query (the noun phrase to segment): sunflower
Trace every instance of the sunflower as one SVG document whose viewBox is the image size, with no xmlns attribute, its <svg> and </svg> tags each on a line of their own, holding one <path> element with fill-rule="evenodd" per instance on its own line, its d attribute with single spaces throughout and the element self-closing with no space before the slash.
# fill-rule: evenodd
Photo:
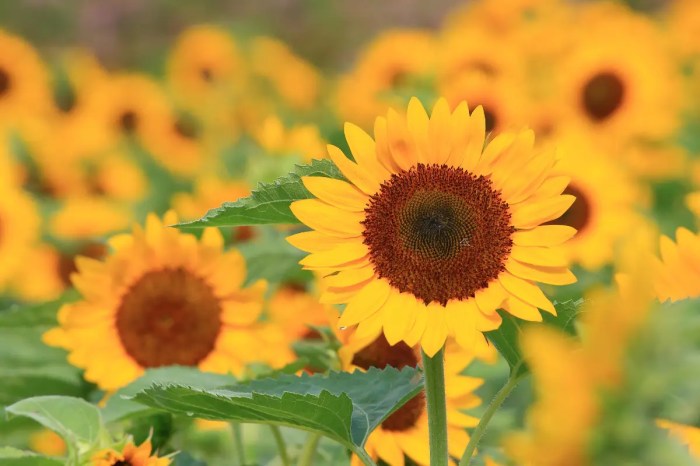
<svg viewBox="0 0 700 466">
<path fill-rule="evenodd" d="M 59 298 L 61 294 L 71 284 L 64 277 L 62 273 L 64 261 L 62 260 L 64 256 L 51 246 L 44 244 L 34 246 L 27 254 L 22 262 L 14 272 L 10 286 L 12 294 L 24 301 L 33 302 L 51 301 Z"/>
<path fill-rule="evenodd" d="M 49 113 L 51 106 L 51 97 L 47 74 L 43 64 L 38 54 L 30 45 L 20 38 L 0 29 L 0 83 L 0 127 L 14 123 L 21 119 L 29 117 L 45 116 Z"/>
<path fill-rule="evenodd" d="M 311 327 L 329 326 L 329 318 L 332 314 L 330 307 L 319 302 L 318 297 L 301 287 L 292 285 L 284 285 L 275 291 L 267 303 L 267 316 L 269 320 L 275 322 L 283 328 L 291 341 L 317 338 L 319 333 Z"/>
<path fill-rule="evenodd" d="M 216 176 L 208 175 L 202 175 L 195 180 L 193 193 L 176 193 L 171 200 L 171 205 L 181 219 L 188 221 L 197 219 L 203 216 L 211 206 L 220 205 L 228 201 L 233 201 L 250 195 L 251 189 L 248 183 L 242 180 L 226 180 Z"/>
<path fill-rule="evenodd" d="M 662 301 L 669 299 L 673 301 L 700 296 L 700 236 L 684 228 L 677 228 L 676 233 L 676 242 L 663 234 L 660 239 L 660 261 L 656 262 L 657 276 L 656 290 L 658 298 Z"/>
<path fill-rule="evenodd" d="M 231 103 L 230 99 L 245 82 L 247 73 L 243 58 L 233 37 L 223 29 L 207 25 L 198 25 L 186 29 L 178 38 L 168 60 L 167 79 L 176 97 L 181 105 L 199 115 L 209 113 L 212 108 Z"/>
<path fill-rule="evenodd" d="M 8 183 L 0 183 L 0 291 L 4 288 L 13 275 L 26 259 L 39 235 L 40 218 L 36 204 L 30 196 L 18 187 Z"/>
<path fill-rule="evenodd" d="M 596 147 L 580 134 L 576 133 L 554 139 L 551 143 L 559 148 L 564 155 L 560 160 L 555 170 L 559 175 L 570 177 L 570 182 L 564 193 L 576 196 L 576 201 L 562 216 L 552 222 L 571 226 L 577 230 L 576 235 L 562 247 L 571 261 L 577 263 L 590 270 L 595 270 L 608 263 L 613 259 L 614 247 L 621 240 L 643 219 L 635 213 L 635 208 L 641 205 L 642 191 L 611 155 Z"/>
<path fill-rule="evenodd" d="M 325 154 L 325 143 L 317 126 L 313 124 L 303 124 L 294 126 L 290 128 L 285 128 L 281 120 L 275 116 L 268 116 L 262 123 L 257 131 L 254 132 L 253 136 L 261 147 L 269 154 L 274 155 L 288 155 L 292 154 L 301 156 L 306 163 L 310 163 L 314 159 L 322 158 Z"/>
<path fill-rule="evenodd" d="M 429 449 L 428 418 L 424 393 L 421 392 L 387 418 L 369 436 L 365 448 L 369 455 L 375 459 L 379 458 L 391 466 L 404 466 L 406 456 L 415 463 L 422 466 L 426 466 L 430 463 Z M 461 354 L 452 359 L 451 351 L 447 351 L 446 359 L 446 371 L 447 429 L 449 452 L 451 456 L 460 457 L 470 439 L 464 428 L 476 426 L 478 419 L 461 411 L 479 406 L 481 400 L 472 392 L 483 383 L 482 379 L 458 375 L 471 361 L 471 356 L 466 359 Z M 419 365 L 420 356 L 418 347 L 410 347 L 402 342 L 392 346 L 381 333 L 372 339 L 350 331 L 339 351 L 343 369 L 349 371 L 358 369 L 366 370 L 372 367 L 383 368 L 390 366 L 399 369 L 408 366 L 415 367 Z M 354 466 L 362 464 L 354 455 L 351 464 Z M 457 360 L 461 364 L 454 364 Z"/>
<path fill-rule="evenodd" d="M 223 238 L 217 229 L 207 229 L 200 240 L 167 226 L 178 222 L 175 214 L 169 211 L 162 222 L 153 214 L 149 215 L 144 229 L 135 226 L 133 233 L 115 236 L 108 242 L 113 251 L 104 261 L 85 258 L 77 258 L 78 273 L 72 275 L 73 284 L 82 295 L 83 300 L 61 307 L 58 317 L 60 326 L 47 332 L 43 337 L 47 344 L 68 349 L 70 363 L 85 369 L 85 378 L 108 390 L 119 388 L 141 375 L 146 368 L 170 365 L 197 366 L 204 371 L 240 373 L 249 361 L 276 362 L 278 348 L 256 323 L 261 312 L 265 282 L 257 282 L 248 288 L 241 288 L 246 273 L 244 259 L 235 249 L 223 253 Z"/>
<path fill-rule="evenodd" d="M 356 163 L 351 161 L 337 148 L 329 145 L 329 156 L 349 181 L 315 177 L 303 177 L 304 184 L 317 198 L 293 202 L 290 208 L 300 221 L 314 230 L 289 237 L 290 243 L 311 254 L 300 262 L 304 267 L 328 274 L 337 273 L 321 300 L 331 303 L 348 303 L 338 325 L 349 326 L 359 323 L 359 330 L 369 333 L 381 327 L 389 343 L 421 344 L 427 355 L 435 355 L 450 334 L 468 349 L 482 338 L 479 332 L 498 328 L 501 320 L 495 309 L 501 307 L 526 320 L 542 320 L 538 308 L 554 314 L 556 309 L 534 282 L 558 284 L 572 283 L 576 279 L 566 267 L 566 259 L 556 247 L 574 235 L 575 229 L 562 225 L 541 225 L 562 215 L 576 198 L 561 194 L 569 179 L 553 175 L 554 153 L 533 151 L 534 135 L 531 130 L 497 135 L 484 149 L 485 125 L 483 108 L 477 107 L 470 116 L 466 103 L 460 104 L 451 115 L 446 99 L 439 99 L 430 118 L 415 97 L 409 104 L 406 117 L 390 110 L 388 117 L 376 119 L 374 140 L 353 124 L 345 125 L 345 134 Z"/>
<path fill-rule="evenodd" d="M 690 453 L 696 460 L 700 460 L 700 428 L 698 427 L 676 423 L 666 420 L 657 419 L 657 425 L 662 428 L 668 430 L 671 435 L 675 437 L 685 445 L 687 445 Z"/>
<path fill-rule="evenodd" d="M 50 219 L 49 226 L 52 235 L 60 239 L 79 240 L 93 239 L 111 233 L 126 229 L 132 221 L 132 215 L 126 208 L 111 200 L 97 197 L 69 198 Z"/>
<path fill-rule="evenodd" d="M 680 105 L 679 81 L 675 66 L 664 47 L 658 28 L 649 19 L 631 12 L 624 7 L 606 3 L 579 6 L 578 22 L 572 26 L 577 38 L 576 45 L 570 49 L 560 63 L 557 72 L 558 81 L 555 85 L 555 93 L 566 112 L 566 119 L 577 125 L 583 125 L 601 140 L 623 141 L 633 136 L 650 139 L 669 137 L 678 127 L 678 116 Z"/>
<path fill-rule="evenodd" d="M 42 429 L 31 434 L 29 438 L 29 446 L 31 450 L 49 456 L 64 456 L 67 450 L 65 441 L 56 433 L 48 429 Z"/>
<path fill-rule="evenodd" d="M 370 127 L 375 116 L 384 112 L 393 105 L 404 105 L 407 91 L 414 92 L 422 80 L 429 79 L 435 64 L 435 53 L 436 45 L 435 38 L 430 33 L 420 30 L 393 30 L 380 35 L 362 52 L 354 69 L 351 73 L 341 78 L 337 91 L 337 100 L 338 112 L 343 119 L 357 122 L 362 126 Z"/>
<path fill-rule="evenodd" d="M 171 458 L 152 455 L 152 445 L 150 440 L 144 441 L 141 445 L 137 446 L 133 443 L 133 440 L 129 440 L 120 451 L 111 448 L 102 450 L 94 454 L 91 459 L 91 466 L 167 466 L 171 464 Z"/>
</svg>

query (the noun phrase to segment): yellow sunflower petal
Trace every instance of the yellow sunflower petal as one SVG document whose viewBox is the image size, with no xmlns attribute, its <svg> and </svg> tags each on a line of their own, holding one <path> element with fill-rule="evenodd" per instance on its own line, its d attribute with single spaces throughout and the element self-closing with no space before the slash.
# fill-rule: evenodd
<svg viewBox="0 0 700 466">
<path fill-rule="evenodd" d="M 361 321 L 358 325 L 354 334 L 357 339 L 369 339 L 373 340 L 381 334 L 382 330 L 382 314 L 378 312 Z"/>
<path fill-rule="evenodd" d="M 325 278 L 325 282 L 330 286 L 337 287 L 343 287 L 352 286 L 365 281 L 371 278 L 375 275 L 375 271 L 371 265 L 367 265 L 367 266 L 355 269 L 347 269 L 341 271 L 335 275 Z"/>
<path fill-rule="evenodd" d="M 467 129 L 471 127 L 471 123 L 468 106 L 466 102 L 462 101 L 457 107 L 453 113 L 449 121 L 449 126 L 451 145 L 451 150 L 447 158 L 444 163 L 450 166 L 457 167 L 461 166 L 466 155 L 470 142 L 471 133 Z"/>
<path fill-rule="evenodd" d="M 324 203 L 315 199 L 306 199 L 293 202 L 290 206 L 290 209 L 299 220 L 308 226 L 313 229 L 332 236 L 347 238 L 357 237 L 361 236 L 364 228 L 360 222 L 364 219 L 364 214 L 352 212 L 347 212 Z"/>
<path fill-rule="evenodd" d="M 402 116 L 392 109 L 390 109 L 387 115 L 387 126 L 389 134 L 388 144 L 392 157 L 396 164 L 404 170 L 407 170 L 418 163 L 418 157 L 417 152 L 411 142 L 405 120 Z"/>
<path fill-rule="evenodd" d="M 515 276 L 529 280 L 555 285 L 567 285 L 577 282 L 576 276 L 567 268 L 563 267 L 545 267 L 527 264 L 524 264 L 514 259 L 512 259 L 506 262 L 506 270 Z"/>
<path fill-rule="evenodd" d="M 414 146 L 416 150 L 418 162 L 427 163 L 433 163 L 430 156 L 428 144 L 428 134 L 429 118 L 424 107 L 416 97 L 412 97 L 409 102 L 406 119 L 408 129 L 412 137 Z"/>
<path fill-rule="evenodd" d="M 429 158 L 429 163 L 433 163 L 441 165 L 445 163 L 450 155 L 451 145 L 452 142 L 449 124 L 451 117 L 449 106 L 445 98 L 439 98 L 432 111 L 428 127 L 428 136 L 430 143 L 428 150 Z"/>
<path fill-rule="evenodd" d="M 428 314 L 426 306 L 422 303 L 414 299 L 415 303 L 411 303 L 415 306 L 416 311 L 415 320 L 409 331 L 404 338 L 404 342 L 408 345 L 412 347 L 418 344 L 423 334 L 428 323 Z"/>
<path fill-rule="evenodd" d="M 385 435 L 381 442 L 377 442 L 376 449 L 378 456 L 387 463 L 393 466 L 404 466 L 405 464 L 403 452 L 397 443 L 393 435 Z"/>
<path fill-rule="evenodd" d="M 393 346 L 405 338 L 411 328 L 416 320 L 417 308 L 415 304 L 415 300 L 409 293 L 398 293 L 394 292 L 390 296 L 383 308 L 385 312 L 383 327 L 384 334 L 389 344 Z"/>
<path fill-rule="evenodd" d="M 510 236 L 514 244 L 521 246 L 555 246 L 563 243 L 573 237 L 577 233 L 575 228 L 565 225 L 541 225 L 529 230 L 520 230 L 515 232 Z"/>
<path fill-rule="evenodd" d="M 504 272 L 499 275 L 498 279 L 506 290 L 511 294 L 519 299 L 554 315 L 556 315 L 556 310 L 548 298 L 544 294 L 538 286 L 529 281 L 514 276 L 508 272 Z"/>
<path fill-rule="evenodd" d="M 387 125 L 387 119 L 383 117 L 378 117 L 375 122 L 374 131 L 375 139 L 375 143 L 377 158 L 382 165 L 390 172 L 394 173 L 400 171 L 401 169 L 392 156 L 389 146 L 389 140 L 387 132 L 388 130 Z"/>
<path fill-rule="evenodd" d="M 492 314 L 499 308 L 506 296 L 506 292 L 497 280 L 492 280 L 487 288 L 479 290 L 475 293 L 474 299 L 480 311 L 485 314 Z"/>
<path fill-rule="evenodd" d="M 458 344 L 463 348 L 470 350 L 476 345 L 476 339 L 482 334 L 476 330 L 475 316 L 480 313 L 474 300 L 466 300 L 453 303 L 446 315 L 448 324 L 453 333 Z"/>
<path fill-rule="evenodd" d="M 348 159 L 340 149 L 328 144 L 327 148 L 329 156 L 334 163 L 347 179 L 354 185 L 366 194 L 371 195 L 378 191 L 381 182 L 369 172 L 364 170 L 359 166 Z"/>
<path fill-rule="evenodd" d="M 511 224 L 519 229 L 529 229 L 548 221 L 556 219 L 562 216 L 574 202 L 576 198 L 570 195 L 562 195 L 533 202 L 524 202 L 519 204 L 511 205 Z"/>
<path fill-rule="evenodd" d="M 389 173 L 383 165 L 376 159 L 376 148 L 375 141 L 359 127 L 351 123 L 345 123 L 344 130 L 347 141 L 354 159 L 363 170 L 369 171 L 382 180 L 388 178 Z"/>
<path fill-rule="evenodd" d="M 512 295 L 506 300 L 506 304 L 505 306 L 507 311 L 514 316 L 524 320 L 541 322 L 543 319 L 541 314 L 536 307 L 521 300 Z"/>
<path fill-rule="evenodd" d="M 423 350 L 429 357 L 433 357 L 444 345 L 448 335 L 448 329 L 446 319 L 446 311 L 444 306 L 430 304 L 428 311 L 430 314 L 429 321 L 421 338 L 421 346 Z"/>
<path fill-rule="evenodd" d="M 385 280 L 377 279 L 370 282 L 350 300 L 340 317 L 338 325 L 342 327 L 348 327 L 363 321 L 376 312 L 385 305 L 392 291 L 391 287 Z"/>
<path fill-rule="evenodd" d="M 461 167 L 473 173 L 478 174 L 477 168 L 482 158 L 482 152 L 484 148 L 485 138 L 485 120 L 484 111 L 482 106 L 477 106 L 472 112 L 469 125 L 467 128 L 468 136 L 467 145 Z"/>
<path fill-rule="evenodd" d="M 289 236 L 285 239 L 291 244 L 302 251 L 309 252 L 316 252 L 327 251 L 344 243 L 347 239 L 328 235 L 315 231 L 307 231 Z"/>
<path fill-rule="evenodd" d="M 325 202 L 332 205 L 351 212 L 361 212 L 365 210 L 369 197 L 350 184 L 344 181 L 325 177 L 306 176 L 301 178 L 305 187 L 315 196 Z"/>
<path fill-rule="evenodd" d="M 359 240 L 345 242 L 337 246 L 330 250 L 309 254 L 298 263 L 307 268 L 324 268 L 335 267 L 354 262 L 367 256 L 369 252 L 368 247 Z"/>
<path fill-rule="evenodd" d="M 560 248 L 550 247 L 543 247 L 512 245 L 510 257 L 524 263 L 548 267 L 566 267 L 569 261 Z"/>
</svg>

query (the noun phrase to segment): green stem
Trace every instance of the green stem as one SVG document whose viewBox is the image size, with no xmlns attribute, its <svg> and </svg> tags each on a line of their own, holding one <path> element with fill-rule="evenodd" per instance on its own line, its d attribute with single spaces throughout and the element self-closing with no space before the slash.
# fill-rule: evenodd
<svg viewBox="0 0 700 466">
<path fill-rule="evenodd" d="M 449 459 L 448 454 L 447 433 L 446 405 L 444 371 L 444 346 L 440 351 L 431 358 L 421 351 L 425 377 L 424 381 L 428 415 L 430 455 L 430 466 L 448 466 Z"/>
<path fill-rule="evenodd" d="M 365 466 L 377 466 L 373 459 L 371 458 L 363 448 L 357 448 L 354 452 L 362 462 Z"/>
<path fill-rule="evenodd" d="M 286 445 L 283 437 L 280 430 L 277 426 L 273 425 L 269 425 L 271 431 L 275 440 L 277 446 L 281 461 L 283 466 L 290 466 L 291 464 L 287 451 Z"/>
<path fill-rule="evenodd" d="M 237 464 L 240 466 L 245 466 L 246 463 L 245 458 L 244 445 L 242 432 L 240 423 L 231 423 L 231 427 L 233 436 L 235 453 L 237 456 Z"/>
<path fill-rule="evenodd" d="M 458 466 L 469 466 L 473 455 L 481 439 L 485 433 L 491 419 L 516 386 L 522 377 L 522 374 L 518 376 L 518 367 L 514 367 L 506 383 L 496 394 L 480 419 L 470 438 L 469 442 Z"/>
<path fill-rule="evenodd" d="M 297 463 L 297 466 L 312 466 L 317 447 L 321 437 L 321 435 L 316 433 L 311 433 L 308 437 L 306 444 L 304 446 Z"/>
</svg>

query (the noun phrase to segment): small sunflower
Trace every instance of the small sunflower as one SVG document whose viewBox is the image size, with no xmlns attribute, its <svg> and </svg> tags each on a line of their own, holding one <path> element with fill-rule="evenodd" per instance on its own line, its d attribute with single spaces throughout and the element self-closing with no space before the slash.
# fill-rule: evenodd
<svg viewBox="0 0 700 466">
<path fill-rule="evenodd" d="M 542 320 L 538 308 L 555 314 L 554 307 L 535 282 L 562 284 L 575 282 L 562 253 L 556 247 L 574 235 L 575 229 L 562 225 L 541 225 L 562 215 L 576 198 L 561 194 L 569 180 L 553 173 L 556 156 L 550 151 L 534 152 L 534 135 L 530 130 L 497 135 L 484 149 L 485 127 L 483 108 L 477 107 L 470 116 L 466 103 L 460 104 L 452 114 L 445 99 L 439 99 L 430 118 L 415 97 L 409 104 L 406 117 L 390 110 L 387 118 L 378 118 L 375 125 L 375 140 L 354 125 L 346 124 L 345 133 L 355 161 L 350 161 L 337 147 L 329 146 L 329 156 L 349 181 L 315 177 L 303 177 L 304 184 L 317 198 L 292 202 L 291 211 L 312 230 L 288 237 L 291 244 L 311 254 L 300 262 L 305 268 L 336 276 L 328 278 L 329 287 L 321 299 L 329 303 L 348 303 L 338 325 L 349 326 L 356 324 L 368 334 L 381 327 L 390 345 L 403 340 L 411 346 L 419 342 L 427 355 L 435 355 L 451 334 L 465 347 L 472 348 L 482 338 L 480 332 L 498 328 L 502 320 L 495 310 L 501 307 L 526 320 Z"/>
<path fill-rule="evenodd" d="M 47 73 L 38 54 L 30 45 L 20 38 L 0 29 L 0 83 L 0 126 L 5 126 L 25 117 L 32 117 L 45 116 L 49 113 L 52 104 Z"/>
<path fill-rule="evenodd" d="M 90 466 L 167 466 L 171 464 L 172 460 L 168 457 L 162 457 L 152 454 L 152 447 L 150 439 L 145 441 L 137 447 L 133 442 L 133 440 L 129 440 L 120 451 L 111 448 L 102 450 L 92 456 Z"/>
<path fill-rule="evenodd" d="M 616 140 L 625 140 L 630 137 L 655 138 L 666 138 L 678 128 L 680 103 L 679 77 L 674 63 L 664 47 L 658 27 L 649 19 L 633 13 L 621 6 L 604 3 L 580 6 L 579 21 L 574 28 L 578 43 L 562 58 L 557 72 L 558 82 L 555 86 L 558 101 L 562 103 L 571 122 L 589 128 L 595 136 Z"/>
<path fill-rule="evenodd" d="M 406 457 L 421 466 L 426 466 L 430 463 L 429 448 L 428 417 L 426 406 L 425 394 L 421 392 L 387 418 L 369 436 L 365 448 L 371 457 L 380 459 L 392 466 L 404 466 Z M 446 369 L 447 433 L 450 456 L 460 457 L 470 439 L 465 428 L 474 426 L 479 422 L 476 418 L 461 411 L 479 406 L 481 400 L 472 392 L 483 383 L 482 379 L 458 375 L 471 361 L 471 357 L 464 359 L 462 353 L 453 359 L 449 350 L 446 355 Z M 339 351 L 343 369 L 349 371 L 357 369 L 367 370 L 371 367 L 383 368 L 390 366 L 399 369 L 407 366 L 416 367 L 420 364 L 420 352 L 418 347 L 410 347 L 402 342 L 391 346 L 383 335 L 370 339 L 351 331 Z M 354 455 L 351 464 L 355 466 L 362 464 Z"/>
<path fill-rule="evenodd" d="M 253 136 L 258 143 L 268 154 L 277 156 L 292 155 L 298 155 L 308 164 L 314 159 L 322 158 L 325 154 L 325 142 L 317 126 L 313 124 L 302 124 L 294 126 L 290 128 L 286 128 L 278 117 L 274 116 L 267 116 Z"/>
<path fill-rule="evenodd" d="M 115 236 L 108 243 L 114 251 L 103 261 L 85 258 L 77 258 L 78 273 L 72 275 L 73 284 L 82 295 L 83 300 L 61 307 L 58 318 L 60 326 L 47 332 L 44 337 L 47 344 L 68 349 L 70 363 L 85 369 L 85 378 L 108 390 L 117 389 L 141 375 L 146 368 L 170 365 L 197 366 L 204 371 L 240 373 L 248 361 L 275 361 L 277 346 L 269 344 L 265 331 L 257 328 L 257 321 L 262 309 L 262 297 L 266 283 L 258 282 L 247 288 L 241 288 L 246 273 L 244 259 L 236 250 L 223 251 L 223 238 L 217 229 L 207 229 L 199 242 L 195 237 L 166 226 L 178 222 L 174 213 L 167 213 L 162 223 L 155 215 L 149 215 L 145 228 L 135 227 L 133 233 Z"/>
<path fill-rule="evenodd" d="M 13 275 L 26 259 L 39 235 L 40 218 L 36 204 L 30 196 L 18 187 L 0 182 L 0 290 L 2 290 L 13 277 Z"/>
<path fill-rule="evenodd" d="M 610 154 L 604 153 L 578 134 L 555 138 L 552 144 L 557 146 L 565 154 L 556 166 L 556 173 L 570 178 L 570 182 L 564 192 L 577 197 L 572 206 L 560 217 L 552 222 L 571 226 L 577 230 L 576 235 L 562 247 L 566 254 L 572 261 L 590 270 L 595 270 L 612 261 L 615 245 L 627 235 L 642 218 L 635 213 L 635 208 L 641 205 L 641 189 L 614 160 Z"/>
</svg>

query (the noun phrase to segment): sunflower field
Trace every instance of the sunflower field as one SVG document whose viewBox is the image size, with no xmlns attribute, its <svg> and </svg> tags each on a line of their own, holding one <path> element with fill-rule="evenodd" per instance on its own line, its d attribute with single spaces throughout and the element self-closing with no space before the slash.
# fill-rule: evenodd
<svg viewBox="0 0 700 466">
<path fill-rule="evenodd" d="M 218 2 L 9 0 L 0 4 L 0 466 L 700 466 L 700 0 L 467 0 L 359 2 L 308 0 Z"/>
</svg>

